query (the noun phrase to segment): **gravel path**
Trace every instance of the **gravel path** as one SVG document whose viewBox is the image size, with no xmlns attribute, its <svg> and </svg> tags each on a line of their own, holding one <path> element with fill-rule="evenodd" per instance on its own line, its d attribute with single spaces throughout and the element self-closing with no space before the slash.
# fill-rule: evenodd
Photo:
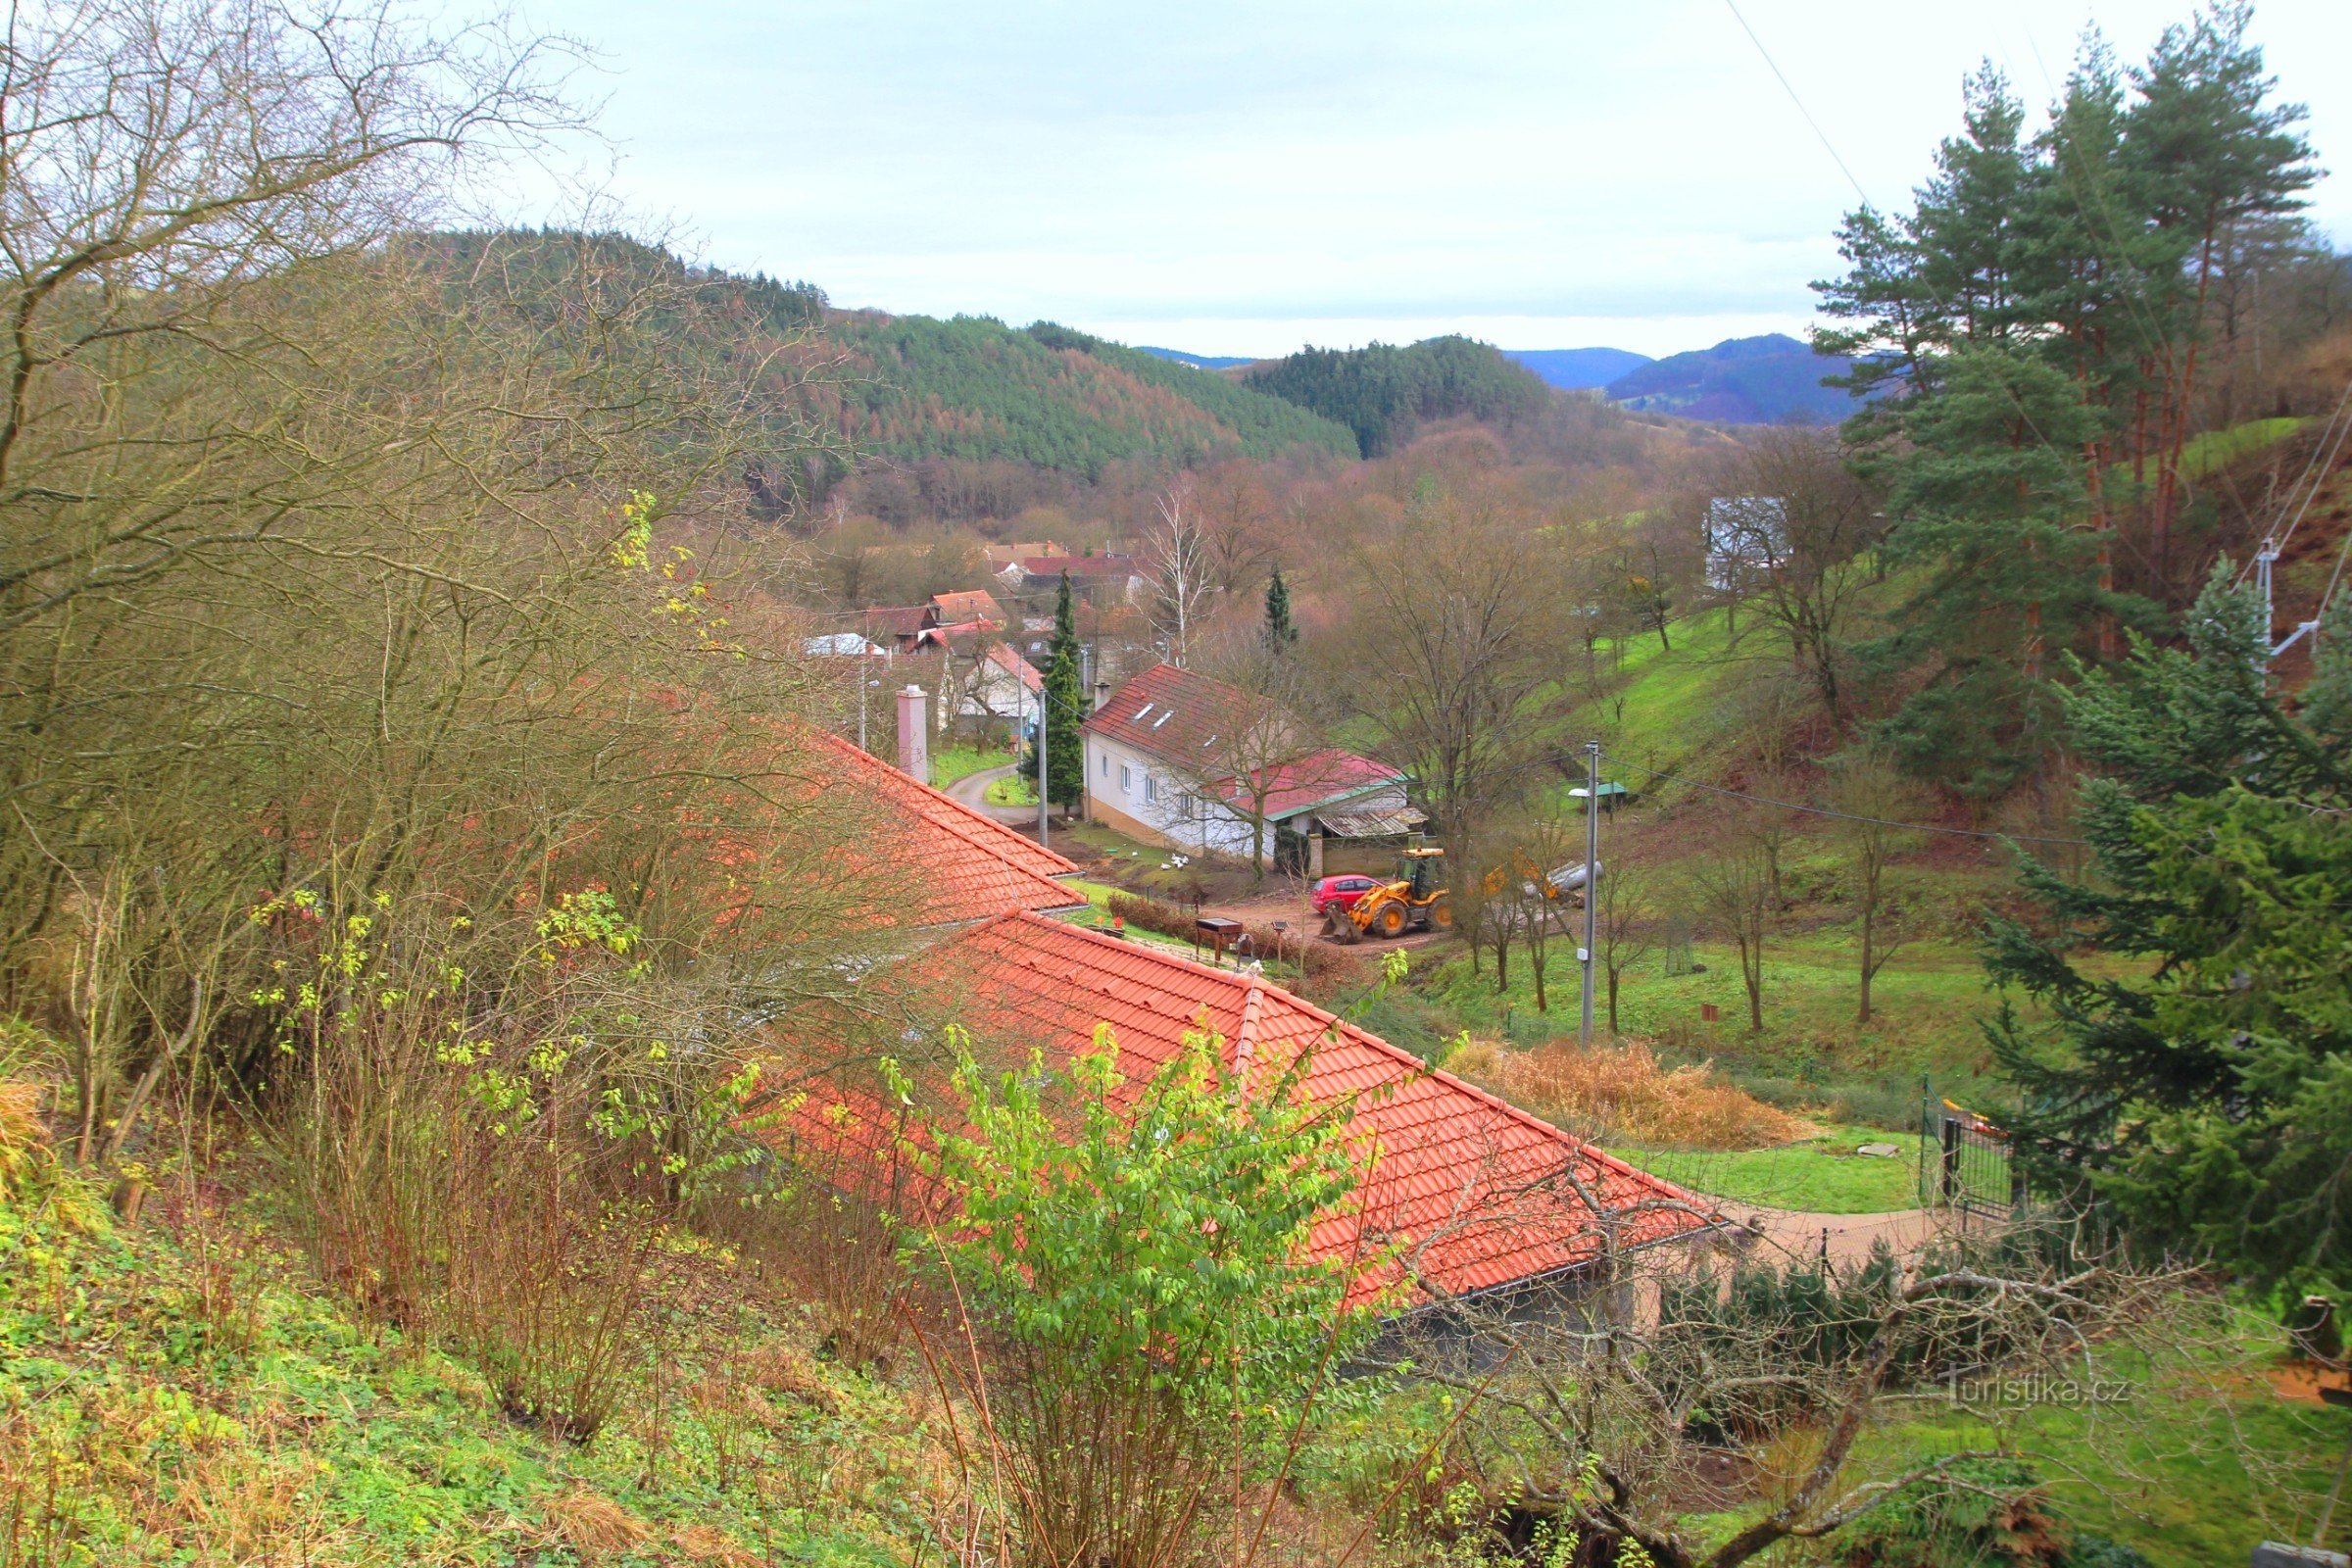
<svg viewBox="0 0 2352 1568">
<path fill-rule="evenodd" d="M 1899 1257 L 1908 1254 L 1941 1232 L 1952 1220 L 1943 1212 L 1917 1208 L 1871 1214 L 1836 1214 L 1767 1208 L 1737 1202 L 1725 1202 L 1722 1212 L 1756 1232 L 1758 1249 L 1782 1261 L 1818 1259 L 1826 1249 L 1829 1259 L 1843 1269 L 1867 1262 L 1875 1243 L 1884 1239 Z M 1991 1223 L 1979 1218 L 1971 1223 L 1981 1225 Z"/>
</svg>

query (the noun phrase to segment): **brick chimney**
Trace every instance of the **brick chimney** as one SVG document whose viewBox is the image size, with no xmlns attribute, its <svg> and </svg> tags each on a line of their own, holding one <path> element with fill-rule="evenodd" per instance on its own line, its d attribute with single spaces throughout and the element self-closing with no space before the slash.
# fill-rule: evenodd
<svg viewBox="0 0 2352 1568">
<path fill-rule="evenodd" d="M 919 685 L 910 683 L 897 694 L 899 764 L 908 775 L 926 784 L 931 783 L 928 745 L 929 730 L 926 694 Z"/>
</svg>

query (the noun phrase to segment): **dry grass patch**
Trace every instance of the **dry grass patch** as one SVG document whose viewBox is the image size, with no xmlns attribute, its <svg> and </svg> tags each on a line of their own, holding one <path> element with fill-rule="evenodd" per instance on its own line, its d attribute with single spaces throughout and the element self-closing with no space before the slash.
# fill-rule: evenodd
<svg viewBox="0 0 2352 1568">
<path fill-rule="evenodd" d="M 1810 1123 L 1768 1104 L 1719 1077 L 1706 1064 L 1662 1067 L 1647 1042 L 1582 1050 L 1564 1041 L 1521 1053 L 1495 1042 L 1471 1042 L 1446 1060 L 1446 1067 L 1592 1141 L 1651 1147 L 1741 1151 L 1780 1146 L 1811 1135 Z"/>
</svg>

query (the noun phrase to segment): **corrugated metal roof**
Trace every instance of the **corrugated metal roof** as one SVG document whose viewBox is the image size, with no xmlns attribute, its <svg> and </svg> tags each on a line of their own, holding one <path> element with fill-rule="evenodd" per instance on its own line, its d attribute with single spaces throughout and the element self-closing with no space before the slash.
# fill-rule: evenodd
<svg viewBox="0 0 2352 1568">
<path fill-rule="evenodd" d="M 1316 1257 L 1363 1260 L 1350 1298 L 1385 1297 L 1388 1311 L 1536 1278 L 1595 1259 L 1603 1248 L 1603 1225 L 1615 1225 L 1622 1246 L 1642 1245 L 1703 1230 L 1710 1220 L 1701 1201 L 1257 977 L 1200 965 L 1164 952 L 1028 914 L 1012 914 L 965 930 L 875 979 L 885 992 L 922 1001 L 967 1027 L 980 1048 L 1066 1055 L 1090 1044 L 1099 1024 L 1112 1028 L 1127 1082 L 1138 1087 L 1199 1028 L 1221 1036 L 1228 1062 L 1247 1062 L 1250 1073 L 1278 1069 L 1310 1051 L 1306 1094 L 1314 1100 L 1358 1096 L 1354 1122 L 1364 1180 L 1349 1201 L 1314 1222 L 1308 1245 Z M 884 1151 L 901 1128 L 903 1112 L 846 1086 L 812 1092 L 790 1116 L 792 1136 L 838 1150 Z"/>
<path fill-rule="evenodd" d="M 1332 835 L 1348 838 L 1367 838 L 1405 835 L 1417 830 L 1426 820 L 1425 813 L 1411 807 L 1382 811 L 1344 812 L 1316 811 L 1314 815 Z"/>
</svg>

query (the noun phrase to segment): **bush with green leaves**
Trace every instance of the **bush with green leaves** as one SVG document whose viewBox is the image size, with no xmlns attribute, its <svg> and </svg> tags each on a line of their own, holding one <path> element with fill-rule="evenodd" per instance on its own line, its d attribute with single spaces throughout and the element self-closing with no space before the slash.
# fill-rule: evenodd
<svg viewBox="0 0 2352 1568">
<path fill-rule="evenodd" d="M 1303 1097 L 1308 1057 L 1229 1065 L 1214 1036 L 1188 1034 L 1182 1051 L 1138 1085 L 1123 1079 L 1108 1028 L 1064 1065 L 1035 1054 L 1017 1072 L 985 1067 L 959 1038 L 951 1097 L 956 1118 L 921 1157 L 937 1175 L 952 1220 L 914 1245 L 937 1266 L 973 1334 L 968 1354 L 942 1356 L 981 1416 L 1020 1561 L 1139 1568 L 1175 1561 L 1220 1500 L 1285 1465 L 1313 1410 L 1332 1407 L 1337 1370 L 1370 1331 L 1369 1313 L 1348 1304 L 1348 1268 L 1305 1253 L 1311 1223 L 1348 1200 L 1355 1181 L 1346 1140 L 1352 1104 Z"/>
</svg>

